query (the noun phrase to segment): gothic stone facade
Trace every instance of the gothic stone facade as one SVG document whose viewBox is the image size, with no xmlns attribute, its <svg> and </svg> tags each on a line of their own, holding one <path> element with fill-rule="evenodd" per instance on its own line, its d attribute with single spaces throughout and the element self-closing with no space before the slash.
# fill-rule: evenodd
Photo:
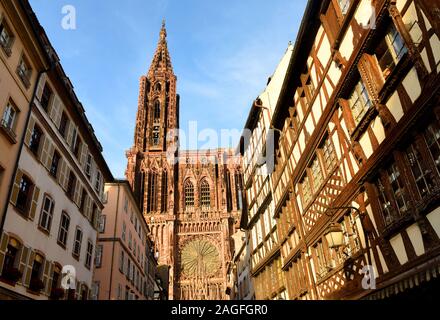
<svg viewBox="0 0 440 320">
<path fill-rule="evenodd" d="M 140 208 L 151 227 L 160 264 L 170 266 L 170 276 L 169 299 L 225 299 L 227 261 L 231 261 L 231 236 L 238 221 L 242 205 L 241 196 L 241 158 L 234 155 L 231 150 L 179 151 L 177 137 L 173 139 L 173 130 L 179 129 L 179 97 L 176 93 L 176 80 L 167 46 L 165 25 L 160 31 L 160 40 L 149 71 L 146 76 L 141 77 L 134 146 L 127 152 L 128 163 L 126 175 L 139 202 Z"/>
</svg>

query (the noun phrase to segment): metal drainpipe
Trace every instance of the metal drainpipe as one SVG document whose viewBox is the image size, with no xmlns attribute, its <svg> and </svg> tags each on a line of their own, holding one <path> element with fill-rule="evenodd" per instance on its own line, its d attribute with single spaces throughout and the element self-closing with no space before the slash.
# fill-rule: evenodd
<svg viewBox="0 0 440 320">
<path fill-rule="evenodd" d="M 110 279 L 109 286 L 110 284 L 108 300 L 112 299 L 111 298 L 112 286 L 113 272 L 113 268 L 115 252 L 115 247 L 117 228 L 117 224 L 119 209 L 120 188 L 120 187 L 122 187 L 118 184 L 117 200 L 116 205 L 116 211 L 115 222 L 113 240 L 112 249 L 111 268 L 110 275 Z"/>
<path fill-rule="evenodd" d="M 32 111 L 32 107 L 36 94 L 37 88 L 43 74 L 51 70 L 51 68 L 44 70 L 39 72 L 37 79 L 29 105 L 29 109 L 26 120 L 22 137 L 20 144 L 19 151 L 15 163 L 14 169 L 12 173 L 11 179 L 10 181 L 8 194 L 6 200 L 5 206 L 2 217 L 0 227 L 0 236 L 3 231 L 9 204 L 9 200 L 11 196 L 17 170 L 19 165 L 19 161 L 21 157 L 21 154 L 23 149 L 27 128 L 29 124 L 30 118 Z"/>
</svg>

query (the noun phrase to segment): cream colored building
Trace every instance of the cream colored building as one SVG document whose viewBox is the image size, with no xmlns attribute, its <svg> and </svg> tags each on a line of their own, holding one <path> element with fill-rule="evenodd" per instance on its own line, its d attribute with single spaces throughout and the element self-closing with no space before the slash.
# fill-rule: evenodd
<svg viewBox="0 0 440 320">
<path fill-rule="evenodd" d="M 38 300 L 53 299 L 88 299 L 92 281 L 99 218 L 103 205 L 102 200 L 104 183 L 114 179 L 102 155 L 102 149 L 85 114 L 85 110 L 74 93 L 73 87 L 59 62 L 57 55 L 35 17 L 31 19 L 51 60 L 51 69 L 41 75 L 33 99 L 20 156 L 15 170 L 0 240 L 0 294 L 2 298 L 34 299 Z M 65 267 L 74 270 L 74 278 L 69 291 L 63 290 L 61 283 Z M 26 1 L 22 1 L 28 10 L 26 14 L 30 17 L 34 16 Z"/>
<path fill-rule="evenodd" d="M 150 239 L 150 229 L 138 207 L 130 186 L 127 181 L 116 181 L 105 185 L 105 206 L 101 218 L 99 229 L 99 237 L 97 246 L 96 267 L 94 277 L 94 297 L 99 300 L 153 300 L 156 282 L 157 263 L 153 243 Z"/>
<path fill-rule="evenodd" d="M 41 71 L 47 69 L 48 63 L 38 37 L 32 27 L 32 22 L 26 12 L 21 6 L 19 1 L 2 1 L 0 3 L 0 230 L 5 210 L 9 191 L 25 130 L 26 122 L 28 117 L 30 103 Z"/>
<path fill-rule="evenodd" d="M 271 273 L 281 265 L 276 221 L 274 215 L 272 184 L 270 176 L 274 166 L 274 134 L 278 133 L 273 131 L 270 124 L 273 112 L 277 106 L 279 96 L 285 81 L 286 72 L 292 55 L 293 46 L 289 44 L 285 53 L 263 92 L 254 103 L 251 110 L 245 127 L 243 160 L 244 164 L 244 176 L 247 204 L 247 215 L 241 219 L 248 233 L 250 247 L 242 248 L 250 251 L 250 270 L 257 299 L 287 299 L 286 290 L 282 273 L 277 273 L 277 277 L 272 277 Z"/>
</svg>

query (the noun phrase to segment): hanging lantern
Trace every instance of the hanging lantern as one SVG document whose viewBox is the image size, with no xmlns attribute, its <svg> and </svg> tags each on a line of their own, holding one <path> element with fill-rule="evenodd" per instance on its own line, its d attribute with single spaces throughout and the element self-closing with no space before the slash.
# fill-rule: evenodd
<svg viewBox="0 0 440 320">
<path fill-rule="evenodd" d="M 342 228 L 339 224 L 333 223 L 332 223 L 326 231 L 324 235 L 330 248 L 334 248 L 337 249 L 343 246 L 344 244 L 344 237 Z"/>
</svg>

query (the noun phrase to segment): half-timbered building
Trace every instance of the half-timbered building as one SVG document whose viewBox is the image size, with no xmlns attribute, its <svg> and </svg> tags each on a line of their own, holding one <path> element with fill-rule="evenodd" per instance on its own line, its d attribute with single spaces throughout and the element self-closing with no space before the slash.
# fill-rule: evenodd
<svg viewBox="0 0 440 320">
<path fill-rule="evenodd" d="M 410 0 L 310 1 L 307 6 L 287 73 L 287 79 L 271 123 L 281 131 L 276 131 L 275 171 L 271 176 L 280 256 L 279 267 L 283 272 L 289 299 L 372 299 L 411 294 L 419 287 L 427 295 L 438 286 L 440 237 L 440 117 L 439 94 L 440 48 L 439 1 Z M 342 236 L 343 245 L 336 245 L 328 239 L 335 230 Z M 266 290 L 256 284 L 257 297 L 265 296 Z"/>
</svg>

